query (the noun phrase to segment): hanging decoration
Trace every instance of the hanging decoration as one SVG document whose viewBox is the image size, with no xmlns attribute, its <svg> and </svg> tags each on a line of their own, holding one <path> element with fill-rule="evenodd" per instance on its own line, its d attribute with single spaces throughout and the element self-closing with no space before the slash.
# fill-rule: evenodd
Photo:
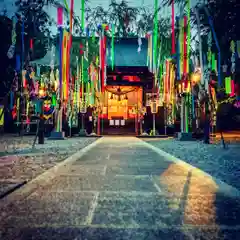
<svg viewBox="0 0 240 240">
<path fill-rule="evenodd" d="M 237 50 L 238 58 L 240 58 L 240 40 L 238 40 L 237 43 Z"/>
<path fill-rule="evenodd" d="M 176 52 L 175 47 L 175 13 L 174 0 L 172 0 L 172 54 L 173 56 Z"/>
<path fill-rule="evenodd" d="M 112 24 L 112 34 L 111 49 L 111 58 L 112 66 L 112 70 L 114 70 L 115 58 L 115 57 L 114 54 L 115 56 L 114 50 L 115 52 L 114 48 L 114 44 L 115 30 L 115 26 L 116 25 Z"/>
<path fill-rule="evenodd" d="M 11 59 L 13 58 L 15 52 L 16 38 L 17 34 L 16 36 L 16 26 L 17 20 L 15 16 L 12 19 L 12 43 L 7 53 L 8 58 Z"/>
<path fill-rule="evenodd" d="M 138 50 L 137 50 L 139 54 L 141 51 L 142 40 L 140 36 L 138 38 Z"/>
<path fill-rule="evenodd" d="M 85 5 L 85 0 L 81 0 L 81 23 L 82 31 L 84 31 L 85 26 L 84 23 L 85 25 L 84 21 L 85 15 L 84 17 Z"/>
<path fill-rule="evenodd" d="M 221 52 L 220 48 L 216 34 L 214 27 L 212 18 L 207 8 L 208 7 L 204 7 L 205 12 L 208 18 L 208 20 L 213 36 L 216 46 L 218 53 L 218 68 L 217 66 L 218 72 L 218 84 L 219 88 L 220 88 L 222 84 L 221 75 Z"/>
<path fill-rule="evenodd" d="M 57 21 L 58 27 L 64 26 L 63 25 L 63 8 L 62 7 L 58 7 L 57 12 Z"/>
</svg>

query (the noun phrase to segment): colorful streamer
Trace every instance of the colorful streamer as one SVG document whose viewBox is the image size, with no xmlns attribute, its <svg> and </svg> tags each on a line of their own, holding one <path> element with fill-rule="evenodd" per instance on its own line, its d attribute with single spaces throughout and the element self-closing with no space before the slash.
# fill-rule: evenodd
<svg viewBox="0 0 240 240">
<path fill-rule="evenodd" d="M 173 56 L 176 52 L 175 45 L 175 11 L 174 4 L 174 0 L 172 0 L 172 54 Z"/>
<path fill-rule="evenodd" d="M 72 34 L 73 22 L 73 14 L 74 4 L 74 0 L 71 0 L 70 9 L 70 34 Z"/>
<path fill-rule="evenodd" d="M 63 25 L 63 8 L 62 7 L 58 7 L 57 12 L 57 21 L 58 27 L 64 26 Z"/>
<path fill-rule="evenodd" d="M 153 61 L 153 66 L 155 75 L 155 79 L 156 79 L 157 75 L 156 77 L 157 67 L 157 50 L 158 34 L 158 0 L 155 0 L 154 9 L 155 9 L 154 14 L 154 26 L 153 43 L 153 54 L 154 58 Z M 154 86 L 154 87 L 156 86 L 156 82 L 155 80 Z"/>
<path fill-rule="evenodd" d="M 184 55 L 183 64 L 183 72 L 186 76 L 187 72 L 187 27 L 188 21 L 187 16 L 184 16 L 184 34 L 183 39 L 184 37 L 183 44 L 183 57 Z"/>
<path fill-rule="evenodd" d="M 189 74 L 190 68 L 190 60 L 191 44 L 191 26 L 190 22 L 191 18 L 190 20 L 191 4 L 191 0 L 188 0 L 188 4 L 187 9 L 188 7 L 187 14 L 188 12 L 187 19 L 188 23 L 187 24 L 187 71 Z"/>
<path fill-rule="evenodd" d="M 81 25 L 83 32 L 85 27 L 84 25 L 84 21 L 85 15 L 84 17 L 85 5 L 85 0 L 81 0 Z"/>
<path fill-rule="evenodd" d="M 233 97 L 235 94 L 235 85 L 234 80 L 231 80 L 231 92 L 230 96 Z"/>
<path fill-rule="evenodd" d="M 231 94 L 232 91 L 231 86 L 232 86 L 231 83 L 231 78 L 230 77 L 226 77 L 225 80 L 225 90 L 226 94 Z"/>
<path fill-rule="evenodd" d="M 115 57 L 114 54 L 115 56 L 114 51 L 114 42 L 115 30 L 115 26 L 116 25 L 112 24 L 112 35 L 111 50 L 111 57 L 112 67 L 112 71 L 114 68 L 115 61 Z"/>
</svg>

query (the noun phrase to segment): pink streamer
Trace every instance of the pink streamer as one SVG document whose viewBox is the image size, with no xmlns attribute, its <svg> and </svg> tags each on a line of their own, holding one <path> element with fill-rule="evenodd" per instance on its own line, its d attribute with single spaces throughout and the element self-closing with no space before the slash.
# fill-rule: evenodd
<svg viewBox="0 0 240 240">
<path fill-rule="evenodd" d="M 235 94 L 235 87 L 234 80 L 231 80 L 231 93 L 230 95 L 232 98 Z"/>
<path fill-rule="evenodd" d="M 62 26 L 63 24 L 63 10 L 60 6 L 57 10 L 57 20 L 58 26 Z"/>
</svg>

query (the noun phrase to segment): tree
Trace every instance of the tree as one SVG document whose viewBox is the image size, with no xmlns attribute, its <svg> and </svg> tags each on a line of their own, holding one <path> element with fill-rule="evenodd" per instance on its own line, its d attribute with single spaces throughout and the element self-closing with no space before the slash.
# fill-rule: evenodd
<svg viewBox="0 0 240 240">
<path fill-rule="evenodd" d="M 15 54 L 20 54 L 24 53 L 23 63 L 29 56 L 31 60 L 44 57 L 47 51 L 48 47 L 53 39 L 53 37 L 51 34 L 50 27 L 56 23 L 48 14 L 44 8 L 45 5 L 51 4 L 55 6 L 61 6 L 61 4 L 54 0 L 41 0 L 37 1 L 31 0 L 21 1 L 23 0 L 17 0 L 15 3 L 17 7 L 16 18 L 17 16 L 16 33 L 16 37 Z M 4 38 L 1 38 L 1 57 L 2 69 L 5 71 L 1 71 L 1 78 L 2 80 L 0 84 L 1 89 L 0 96 L 2 97 L 6 95 L 10 88 L 14 75 L 14 71 L 16 62 L 15 57 L 11 59 L 7 58 L 7 53 L 11 43 L 12 20 L 4 16 L 0 16 L 1 30 L 4 34 Z M 24 47 L 23 49 L 22 36 L 22 25 L 24 21 Z M 32 39 L 33 45 L 33 51 L 31 51 L 30 46 L 30 39 Z M 64 5 L 63 7 L 66 11 Z"/>
<path fill-rule="evenodd" d="M 0 30 L 3 34 L 3 37 L 0 38 L 0 42 L 1 46 L 0 51 L 1 64 L 0 79 L 1 79 L 0 84 L 0 89 L 1 89 L 0 93 L 0 97 L 4 97 L 8 91 L 13 77 L 13 72 L 10 66 L 14 63 L 13 59 L 9 59 L 7 56 L 7 53 L 11 43 L 11 27 L 12 29 L 11 19 L 5 16 L 0 16 Z M 10 76 L 12 77 L 7 77 Z"/>
<path fill-rule="evenodd" d="M 198 8 L 201 20 L 201 28 L 202 32 L 201 32 L 203 36 L 207 34 L 209 30 L 210 32 L 209 19 L 204 9 L 206 6 L 208 10 L 213 21 L 214 29 L 216 33 L 220 47 L 223 61 L 229 61 L 230 55 L 230 44 L 231 40 L 240 40 L 240 31 L 237 24 L 240 20 L 240 14 L 239 16 L 240 8 L 240 2 L 237 0 L 206 0 L 204 4 L 198 4 L 196 7 Z M 185 0 L 174 0 L 177 6 L 182 6 L 188 2 Z M 195 15 L 193 11 L 191 11 L 191 19 L 196 26 L 196 20 Z M 164 3 L 168 5 L 172 4 L 172 0 L 164 0 Z M 214 44 L 213 47 L 216 51 L 216 47 Z"/>
</svg>

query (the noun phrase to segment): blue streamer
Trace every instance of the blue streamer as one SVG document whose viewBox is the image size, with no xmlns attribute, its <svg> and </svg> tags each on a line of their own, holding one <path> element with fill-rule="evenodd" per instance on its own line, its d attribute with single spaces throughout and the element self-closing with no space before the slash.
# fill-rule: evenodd
<svg viewBox="0 0 240 240">
<path fill-rule="evenodd" d="M 21 62 L 20 55 L 16 55 L 16 71 L 19 72 L 20 72 L 21 68 Z"/>
<path fill-rule="evenodd" d="M 207 57 L 205 53 L 203 55 L 203 67 L 204 69 L 208 68 L 208 66 Z"/>
<path fill-rule="evenodd" d="M 151 71 L 154 72 L 154 66 L 155 68 L 154 64 L 155 60 L 154 62 L 154 35 L 152 32 L 152 62 Z"/>
<path fill-rule="evenodd" d="M 37 66 L 37 76 L 40 77 L 41 71 L 40 73 L 40 68 L 41 67 Z"/>
<path fill-rule="evenodd" d="M 22 70 L 24 67 L 24 53 L 25 55 L 24 46 L 24 31 L 25 29 L 24 20 L 22 16 L 22 29 L 21 33 L 22 41 Z"/>
<path fill-rule="evenodd" d="M 86 29 L 86 36 L 89 37 L 90 35 L 90 31 L 88 27 Z"/>
</svg>

